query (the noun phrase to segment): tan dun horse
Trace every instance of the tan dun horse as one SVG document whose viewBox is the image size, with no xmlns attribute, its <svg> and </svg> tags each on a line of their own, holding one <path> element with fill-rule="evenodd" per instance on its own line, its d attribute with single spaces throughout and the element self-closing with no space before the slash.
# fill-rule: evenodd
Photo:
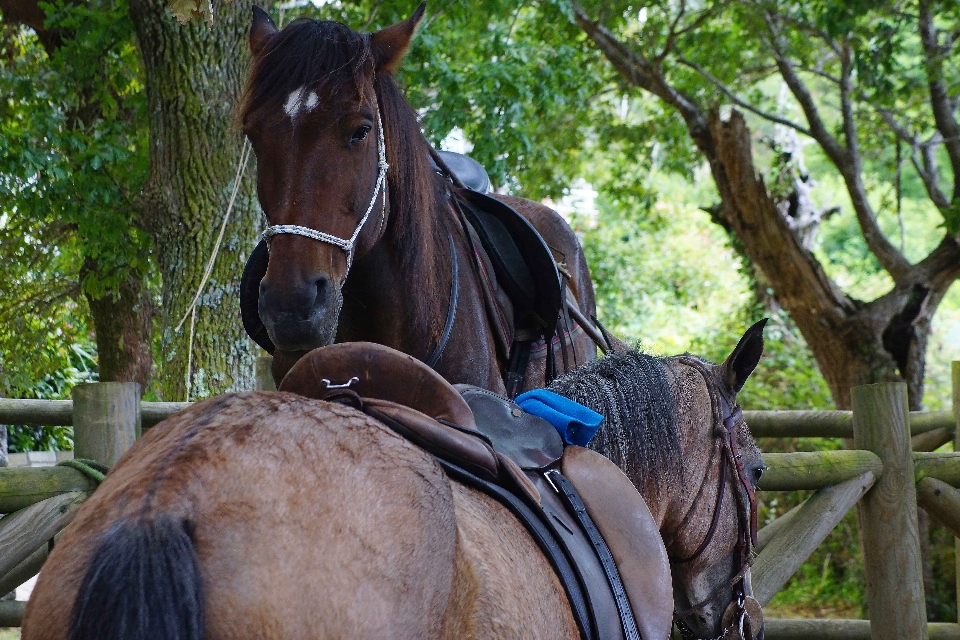
<svg viewBox="0 0 960 640">
<path fill-rule="evenodd" d="M 561 584 L 525 529 L 498 502 L 450 480 L 436 460 L 380 423 L 351 408 L 286 393 L 249 392 L 206 400 L 152 428 L 117 464 L 52 551 L 28 605 L 22 626 L 24 640 L 206 640 L 368 638 L 373 639 L 578 638 L 578 632 Z M 632 480 L 643 489 L 673 558 L 696 557 L 674 568 L 675 595 L 683 617 L 687 637 L 720 636 L 722 613 L 736 597 L 739 520 L 745 500 L 740 483 L 718 463 L 719 398 L 735 407 L 735 395 L 759 358 L 763 338 L 752 328 L 721 367 L 690 357 L 659 359 L 632 352 L 609 356 L 556 383 L 556 390 L 579 389 L 573 396 L 603 410 L 607 419 L 598 448 L 614 458 L 625 455 Z M 763 464 L 742 419 L 735 422 L 735 434 L 746 472 L 754 480 Z"/>
<path fill-rule="evenodd" d="M 259 286 L 259 319 L 275 349 L 275 376 L 279 379 L 305 351 L 334 342 L 365 341 L 386 345 L 425 361 L 452 383 L 467 383 L 503 393 L 507 354 L 495 336 L 510 332 L 511 320 L 486 309 L 482 281 L 496 278 L 482 266 L 451 198 L 462 191 L 433 169 L 430 148 L 394 77 L 425 9 L 423 4 L 410 19 L 372 34 L 360 34 L 337 22 L 299 19 L 279 31 L 266 13 L 255 7 L 250 39 L 254 60 L 241 113 L 242 125 L 257 158 L 259 200 L 268 220 L 269 263 Z M 595 313 L 594 291 L 582 250 L 572 230 L 554 211 L 539 203 L 514 197 L 495 196 L 521 213 L 539 231 L 568 276 L 567 283 L 585 318 Z M 571 322 L 566 351 L 556 362 L 569 368 L 595 358 L 596 349 Z M 542 342 L 532 353 L 526 388 L 543 387 L 546 349 Z"/>
</svg>

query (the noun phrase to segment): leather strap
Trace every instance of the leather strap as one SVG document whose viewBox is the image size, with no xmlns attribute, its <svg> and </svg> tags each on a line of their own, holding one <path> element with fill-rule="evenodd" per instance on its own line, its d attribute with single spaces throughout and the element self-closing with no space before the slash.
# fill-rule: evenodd
<svg viewBox="0 0 960 640">
<path fill-rule="evenodd" d="M 511 399 L 515 398 L 522 389 L 529 363 L 532 341 L 528 340 L 522 341 L 515 341 L 512 349 L 509 363 L 504 377 L 507 397 Z"/>
<path fill-rule="evenodd" d="M 441 356 L 449 340 L 455 320 L 458 303 L 459 281 L 458 255 L 452 234 L 448 234 L 449 245 L 450 249 L 452 264 L 452 281 L 447 315 L 444 328 L 437 346 L 426 362 L 427 365 L 434 369 Z"/>
<path fill-rule="evenodd" d="M 567 558 L 566 554 L 549 527 L 542 522 L 535 509 L 532 509 L 519 498 L 504 489 L 438 457 L 438 461 L 450 477 L 454 480 L 479 491 L 494 499 L 505 507 L 520 521 L 549 562 L 559 578 L 567 595 L 582 640 L 604 640 L 597 637 L 592 626 L 588 604 L 577 574 Z"/>
<path fill-rule="evenodd" d="M 545 475 L 558 490 L 559 494 L 567 506 L 576 516 L 593 547 L 610 584 L 620 617 L 625 640 L 642 640 L 637 628 L 630 603 L 626 594 L 614 559 L 602 536 L 587 512 L 586 507 L 576 490 L 566 477 L 556 470 L 549 470 Z"/>
</svg>

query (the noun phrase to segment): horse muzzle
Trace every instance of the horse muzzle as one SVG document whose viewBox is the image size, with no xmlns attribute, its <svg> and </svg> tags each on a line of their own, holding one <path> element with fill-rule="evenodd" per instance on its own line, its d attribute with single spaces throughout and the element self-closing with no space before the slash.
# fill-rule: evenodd
<svg viewBox="0 0 960 640">
<path fill-rule="evenodd" d="M 304 285 L 297 287 L 275 287 L 265 278 L 261 281 L 258 305 L 259 315 L 273 344 L 282 351 L 306 351 L 334 343 L 342 300 L 340 289 L 324 274 L 320 274 Z"/>
</svg>

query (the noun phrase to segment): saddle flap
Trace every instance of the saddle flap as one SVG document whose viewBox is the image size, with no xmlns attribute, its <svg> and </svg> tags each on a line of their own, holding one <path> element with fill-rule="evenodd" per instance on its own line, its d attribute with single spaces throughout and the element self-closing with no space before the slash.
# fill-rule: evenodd
<svg viewBox="0 0 960 640">
<path fill-rule="evenodd" d="M 269 253 L 266 241 L 261 239 L 248 259 L 243 272 L 240 285 L 240 303 L 242 324 L 248 335 L 261 347 L 270 354 L 274 354 L 275 348 L 259 315 L 259 292 L 260 284 L 267 271 L 269 259 Z"/>
<path fill-rule="evenodd" d="M 567 446 L 561 461 L 561 473 L 574 485 L 596 526 L 601 533 L 614 559 L 633 612 L 637 626 L 643 638 L 666 638 L 670 636 L 673 619 L 672 583 L 669 562 L 659 529 L 643 499 L 634 486 L 618 467 L 602 455 L 577 446 Z"/>
<path fill-rule="evenodd" d="M 553 328 L 561 308 L 562 299 L 559 273 L 551 251 L 539 233 L 528 220 L 507 204 L 485 194 L 469 190 L 459 190 L 456 197 L 464 204 L 463 211 L 480 236 L 484 248 L 490 257 L 499 283 L 506 290 L 514 305 L 517 320 L 522 322 L 525 315 L 531 315 L 538 326 L 533 329 Z"/>
<path fill-rule="evenodd" d="M 363 411 L 384 423 L 406 439 L 436 456 L 454 463 L 477 475 L 491 479 L 497 479 L 500 473 L 499 459 L 491 447 L 478 436 L 459 430 L 433 419 L 414 409 L 389 401 L 374 399 L 363 399 Z"/>
<path fill-rule="evenodd" d="M 558 461 L 563 454 L 563 442 L 557 430 L 549 423 L 541 418 L 523 411 L 517 404 L 484 389 L 467 385 L 456 385 L 473 414 L 477 431 L 488 437 L 495 451 L 511 459 L 521 468 L 527 470 L 543 469 Z"/>
<path fill-rule="evenodd" d="M 312 398 L 323 399 L 338 388 L 348 388 L 363 398 L 383 400 L 409 407 L 429 417 L 457 425 L 467 430 L 476 430 L 472 412 L 455 388 L 423 362 L 386 346 L 363 342 L 348 342 L 314 349 L 302 357 L 287 373 L 278 388 Z"/>
</svg>

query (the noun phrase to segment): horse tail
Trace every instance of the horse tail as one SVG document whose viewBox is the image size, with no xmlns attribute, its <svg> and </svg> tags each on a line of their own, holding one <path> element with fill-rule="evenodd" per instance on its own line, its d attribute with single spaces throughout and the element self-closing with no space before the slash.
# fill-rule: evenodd
<svg viewBox="0 0 960 640">
<path fill-rule="evenodd" d="M 204 629 L 204 595 L 199 561 L 192 537 L 192 525 L 188 520 L 163 517 L 151 521 L 144 518 L 118 522 L 109 529 L 95 552 L 83 578 L 72 612 L 69 640 L 144 640 L 160 638 L 167 640 L 202 640 Z"/>
</svg>

